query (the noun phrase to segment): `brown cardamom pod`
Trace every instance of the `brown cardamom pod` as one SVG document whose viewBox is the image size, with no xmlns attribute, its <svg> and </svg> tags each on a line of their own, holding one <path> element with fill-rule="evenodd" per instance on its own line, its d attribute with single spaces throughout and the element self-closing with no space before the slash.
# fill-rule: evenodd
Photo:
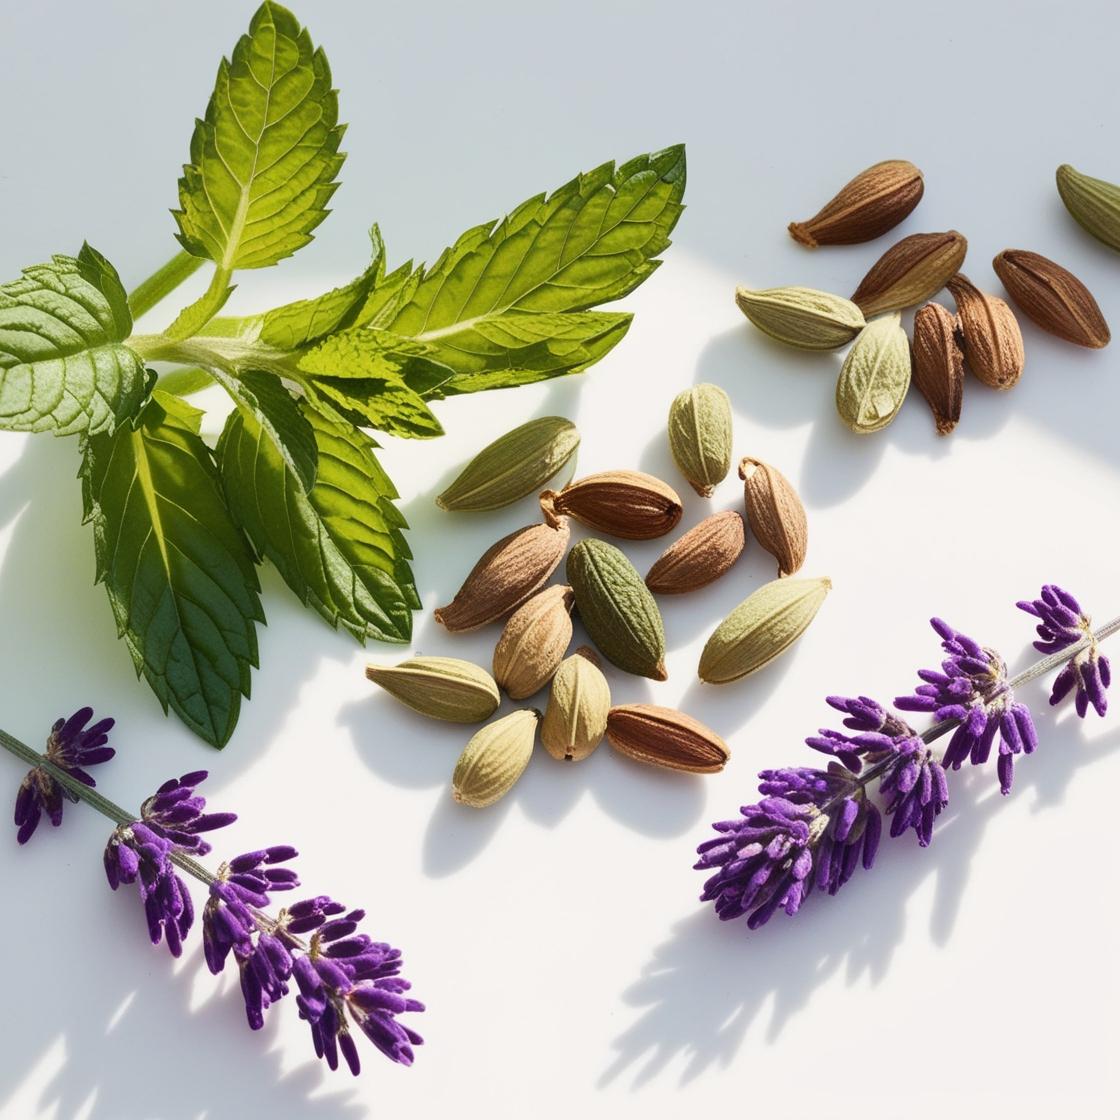
<svg viewBox="0 0 1120 1120">
<path fill-rule="evenodd" d="M 612 707 L 607 716 L 606 738 L 617 751 L 635 760 L 672 769 L 698 773 L 714 773 L 723 769 L 730 756 L 726 743 L 708 727 L 683 712 L 653 705 L 637 704 Z"/>
<path fill-rule="evenodd" d="M 744 457 L 739 464 L 739 476 L 744 482 L 744 497 L 750 529 L 762 547 L 777 559 L 780 577 L 790 576 L 802 567 L 807 549 L 807 519 L 804 507 L 794 487 L 777 468 L 751 457 Z"/>
<path fill-rule="evenodd" d="M 699 589 L 713 582 L 727 572 L 745 549 L 745 529 L 742 516 L 737 511 L 723 511 L 709 516 L 684 534 L 665 551 L 649 570 L 645 582 L 650 591 L 661 594 L 677 594 Z"/>
<path fill-rule="evenodd" d="M 946 284 L 956 303 L 964 355 L 973 374 L 988 387 L 1000 390 L 1010 389 L 1021 377 L 1025 362 L 1023 340 L 1016 317 L 1007 303 L 997 296 L 980 291 L 962 274 L 958 274 Z"/>
<path fill-rule="evenodd" d="M 1096 301 L 1085 285 L 1066 269 L 1039 254 L 1023 250 L 1008 249 L 1002 252 L 993 259 L 993 268 L 1017 306 L 1040 328 L 1067 341 L 1090 348 L 1102 348 L 1108 344 L 1111 336 L 1108 325 Z"/>
<path fill-rule="evenodd" d="M 452 632 L 470 631 L 504 618 L 544 586 L 563 558 L 570 538 L 570 529 L 566 518 L 560 517 L 546 524 L 528 526 L 504 537 L 489 549 L 474 566 L 450 604 L 434 611 L 434 618 Z"/>
<path fill-rule="evenodd" d="M 495 648 L 492 667 L 495 680 L 514 701 L 524 699 L 539 691 L 552 677 L 563 659 L 572 638 L 573 628 L 570 613 L 575 599 L 571 586 L 556 585 L 547 588 L 531 597 L 510 616 Z"/>
<path fill-rule="evenodd" d="M 788 228 L 792 238 L 810 248 L 831 244 L 851 244 L 869 241 L 887 232 L 903 220 L 916 206 L 924 193 L 924 184 L 921 171 L 909 161 L 889 160 L 871 166 L 852 179 L 813 217 L 804 222 L 791 222 Z"/>
<path fill-rule="evenodd" d="M 851 298 L 867 318 L 889 311 L 898 310 L 924 302 L 944 287 L 947 281 L 959 270 L 967 252 L 967 241 L 958 231 L 910 235 L 904 238 L 885 252 L 867 273 Z"/>
<path fill-rule="evenodd" d="M 940 304 L 928 303 L 915 312 L 913 327 L 912 360 L 912 379 L 932 409 L 938 434 L 948 435 L 960 420 L 963 392 L 963 354 L 958 341 L 959 320 Z"/>
<path fill-rule="evenodd" d="M 680 520 L 683 509 L 679 496 L 669 485 L 648 474 L 632 471 L 613 471 L 590 475 L 571 483 L 559 492 L 547 490 L 540 495 L 540 504 L 547 519 L 567 514 L 584 524 L 601 532 L 627 539 L 649 539 L 661 536 L 673 529 Z"/>
</svg>

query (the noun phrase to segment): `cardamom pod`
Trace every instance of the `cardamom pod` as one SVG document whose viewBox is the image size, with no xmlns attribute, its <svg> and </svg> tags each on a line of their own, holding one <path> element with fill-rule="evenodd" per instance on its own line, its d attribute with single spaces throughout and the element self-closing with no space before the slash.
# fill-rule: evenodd
<svg viewBox="0 0 1120 1120">
<path fill-rule="evenodd" d="M 599 649 L 614 665 L 628 672 L 656 680 L 668 679 L 664 663 L 665 639 L 663 622 L 656 601 L 627 557 L 616 547 L 597 539 L 585 539 L 572 548 L 566 563 L 566 576 L 575 593 L 576 607 L 588 633 Z"/>
<path fill-rule="evenodd" d="M 574 600 L 571 587 L 556 585 L 539 592 L 528 600 L 510 616 L 497 643 L 493 657 L 493 677 L 513 700 L 525 699 L 540 690 L 552 677 L 564 656 L 571 641 L 573 629 L 570 613 Z"/>
<path fill-rule="evenodd" d="M 827 292 L 803 287 L 785 287 L 753 291 L 741 286 L 736 289 L 736 303 L 745 316 L 759 329 L 774 339 L 799 348 L 810 350 L 829 350 L 845 345 L 853 339 L 866 324 L 864 314 L 853 302 Z"/>
<path fill-rule="evenodd" d="M 414 657 L 394 666 L 369 664 L 366 669 L 366 676 L 413 710 L 428 717 L 453 722 L 472 723 L 486 720 L 499 707 L 500 699 L 497 684 L 486 670 L 468 661 L 443 657 Z"/>
<path fill-rule="evenodd" d="M 874 320 L 861 332 L 844 360 L 836 388 L 836 404 L 840 417 L 851 430 L 859 434 L 870 433 L 882 429 L 892 421 L 901 407 L 908 389 L 911 375 L 911 360 L 908 340 L 900 324 L 900 315 L 896 312 Z"/>
<path fill-rule="evenodd" d="M 850 181 L 813 217 L 804 222 L 791 222 L 788 228 L 791 235 L 796 241 L 810 248 L 831 244 L 851 244 L 869 241 L 889 231 L 911 213 L 922 197 L 924 190 L 922 174 L 916 166 L 905 160 L 889 160 L 872 165 Z"/>
<path fill-rule="evenodd" d="M 731 459 L 732 417 L 729 399 L 723 388 L 710 384 L 699 384 L 680 393 L 673 401 L 669 411 L 668 432 L 671 453 L 681 472 L 700 496 L 708 497 L 729 472 Z"/>
<path fill-rule="evenodd" d="M 553 678 L 549 700 L 540 728 L 542 743 L 550 755 L 558 760 L 579 761 L 589 756 L 597 747 L 605 734 L 610 703 L 610 688 L 592 650 L 584 646 L 562 661 Z"/>
<path fill-rule="evenodd" d="M 946 232 L 909 235 L 887 250 L 867 273 L 851 298 L 867 317 L 920 304 L 942 289 L 950 278 L 959 270 L 967 252 L 967 241 L 959 232 L 951 230 Z"/>
<path fill-rule="evenodd" d="M 606 735 L 611 745 L 620 753 L 635 760 L 675 770 L 699 773 L 716 773 L 723 769 L 731 754 L 726 743 L 712 730 L 691 716 L 673 709 L 652 705 L 637 704 L 612 707 L 607 718 Z"/>
<path fill-rule="evenodd" d="M 547 490 L 540 495 L 541 508 L 548 520 L 560 515 L 569 515 L 587 526 L 614 536 L 629 539 L 648 539 L 661 536 L 670 531 L 679 522 L 683 509 L 679 496 L 669 485 L 648 474 L 634 471 L 614 471 L 593 474 L 571 483 L 559 492 Z"/>
<path fill-rule="evenodd" d="M 993 260 L 993 267 L 1017 306 L 1040 328 L 1067 341 L 1090 348 L 1102 348 L 1110 342 L 1110 329 L 1096 301 L 1085 285 L 1066 269 L 1039 254 L 1023 250 L 1004 250 Z"/>
<path fill-rule="evenodd" d="M 807 519 L 804 507 L 794 487 L 778 469 L 760 460 L 744 456 L 739 465 L 739 477 L 743 480 L 745 504 L 751 531 L 764 549 L 777 559 L 781 578 L 798 571 L 804 562 L 807 547 Z"/>
<path fill-rule="evenodd" d="M 467 632 L 499 620 L 511 613 L 544 585 L 560 563 L 569 542 L 570 529 L 566 518 L 556 518 L 552 523 L 528 526 L 506 536 L 491 547 L 474 566 L 450 604 L 436 609 L 434 618 L 451 632 Z"/>
<path fill-rule="evenodd" d="M 471 807 L 483 808 L 495 803 L 509 791 L 521 776 L 531 758 L 540 713 L 534 710 L 520 710 L 509 714 L 480 729 L 470 740 L 456 763 L 452 781 L 454 800 Z"/>
<path fill-rule="evenodd" d="M 701 654 L 698 673 L 701 680 L 710 683 L 728 683 L 757 671 L 775 659 L 795 642 L 810 624 L 832 585 L 828 578 L 775 580 L 759 588 L 724 619 L 710 636 Z"/>
<path fill-rule="evenodd" d="M 914 315 L 912 354 L 913 380 L 929 405 L 934 417 L 937 431 L 940 435 L 948 435 L 959 421 L 963 399 L 964 357 L 958 341 L 959 319 L 938 303 L 929 303 L 920 308 Z"/>
<path fill-rule="evenodd" d="M 466 466 L 455 480 L 435 501 L 444 510 L 464 511 L 487 511 L 501 508 L 540 489 L 574 454 L 580 442 L 579 434 L 573 422 L 561 417 L 550 416 L 536 419 L 511 430 L 480 451 Z"/>
<path fill-rule="evenodd" d="M 1059 194 L 1069 212 L 1085 230 L 1111 248 L 1120 250 L 1120 186 L 1101 179 L 1093 178 L 1078 171 L 1068 164 L 1063 164 L 1057 170 L 1056 177 Z"/>
<path fill-rule="evenodd" d="M 1010 389 L 1021 377 L 1025 362 L 1023 340 L 1017 320 L 1009 305 L 998 297 L 978 290 L 963 274 L 958 274 L 946 284 L 956 303 L 965 359 L 974 375 L 989 387 L 1000 390 Z"/>
<path fill-rule="evenodd" d="M 646 585 L 652 592 L 662 594 L 679 594 L 699 589 L 713 582 L 727 572 L 744 550 L 746 542 L 743 517 L 735 511 L 723 511 L 709 516 L 692 528 L 666 549 L 646 574 Z"/>
</svg>

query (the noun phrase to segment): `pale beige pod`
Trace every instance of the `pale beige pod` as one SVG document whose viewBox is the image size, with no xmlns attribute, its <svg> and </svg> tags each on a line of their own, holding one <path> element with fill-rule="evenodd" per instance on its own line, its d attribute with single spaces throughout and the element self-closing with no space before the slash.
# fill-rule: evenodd
<svg viewBox="0 0 1120 1120">
<path fill-rule="evenodd" d="M 609 685 L 599 666 L 598 657 L 585 645 L 563 661 L 553 676 L 549 701 L 540 728 L 541 741 L 548 753 L 557 760 L 578 761 L 585 759 L 596 749 L 605 734 L 611 699 Z"/>
<path fill-rule="evenodd" d="M 497 643 L 493 657 L 493 677 L 513 700 L 525 699 L 545 686 L 558 668 L 571 641 L 573 630 L 570 614 L 574 601 L 572 587 L 555 584 L 534 595 L 510 616 Z"/>
<path fill-rule="evenodd" d="M 454 658 L 421 656 L 409 659 L 396 665 L 367 665 L 366 676 L 413 710 L 430 718 L 463 723 L 481 722 L 493 714 L 501 702 L 497 684 L 486 670 L 470 662 Z"/>
<path fill-rule="evenodd" d="M 480 729 L 470 740 L 456 763 L 452 781 L 452 794 L 456 801 L 474 808 L 484 808 L 496 802 L 510 790 L 523 773 L 531 758 L 540 712 L 526 709 L 513 712 Z"/>
</svg>

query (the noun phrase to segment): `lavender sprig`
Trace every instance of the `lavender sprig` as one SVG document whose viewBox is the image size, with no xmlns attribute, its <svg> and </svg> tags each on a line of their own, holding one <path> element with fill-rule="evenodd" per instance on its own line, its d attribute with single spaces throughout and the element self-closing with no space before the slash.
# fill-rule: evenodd
<svg viewBox="0 0 1120 1120">
<path fill-rule="evenodd" d="M 1036 648 L 1049 655 L 1010 679 L 1002 656 L 937 619 L 930 620 L 946 655 L 940 670 L 921 670 L 916 691 L 895 701 L 900 710 L 931 713 L 936 721 L 921 734 L 872 698 L 828 696 L 827 703 L 843 714 L 844 731 L 825 729 L 805 740 L 810 747 L 832 757 L 827 769 L 801 768 L 762 771 L 759 802 L 741 807 L 739 818 L 714 823 L 715 837 L 700 844 L 696 869 L 711 871 L 700 900 L 713 902 L 718 916 L 725 921 L 745 915 L 751 930 L 765 924 L 779 908 L 794 915 L 816 887 L 834 895 L 859 866 L 872 867 L 880 834 L 881 814 L 869 794 L 876 781 L 893 838 L 913 829 L 922 848 L 930 844 L 935 820 L 948 804 L 947 769 L 987 762 L 998 740 L 997 772 L 1002 793 L 1010 793 L 1015 756 L 1034 752 L 1039 742 L 1029 710 L 1013 696 L 1017 687 L 1061 667 L 1050 701 L 1056 704 L 1077 686 L 1076 713 L 1083 718 L 1090 704 L 1103 715 L 1110 666 L 1097 645 L 1120 629 L 1120 617 L 1095 631 L 1074 598 L 1055 586 L 1047 584 L 1038 600 L 1017 604 L 1040 620 Z M 953 735 L 941 759 L 935 758 L 929 744 L 951 731 Z"/>
<path fill-rule="evenodd" d="M 352 1032 L 355 1027 L 391 1060 L 410 1066 L 422 1037 L 396 1020 L 401 1013 L 424 1011 L 424 1004 L 406 995 L 411 985 L 400 976 L 402 961 L 400 951 L 357 930 L 365 912 L 350 910 L 326 896 L 310 897 L 269 915 L 270 894 L 296 889 L 300 880 L 288 863 L 298 855 L 291 846 L 279 845 L 246 853 L 220 865 L 216 875 L 196 861 L 212 849 L 203 835 L 234 822 L 235 814 L 206 812 L 206 799 L 196 791 L 208 774 L 199 770 L 165 782 L 133 815 L 92 790 L 93 782 L 81 767 L 109 759 L 114 752 L 104 745 L 114 721 L 107 719 L 83 730 L 93 712 L 85 708 L 54 725 L 45 756 L 0 730 L 0 745 L 34 767 L 21 787 L 16 804 L 17 840 L 27 842 L 44 810 L 56 826 L 61 820 L 62 799 L 87 802 L 116 823 L 103 855 L 109 886 L 136 884 L 153 944 L 164 942 L 176 957 L 195 920 L 194 905 L 181 871 L 205 884 L 210 893 L 202 915 L 204 956 L 212 973 L 221 973 L 231 957 L 238 967 L 248 1023 L 253 1030 L 262 1028 L 266 1010 L 287 995 L 295 978 L 299 1015 L 309 1023 L 315 1054 L 336 1070 L 340 1054 L 355 1076 L 361 1068 Z"/>
</svg>

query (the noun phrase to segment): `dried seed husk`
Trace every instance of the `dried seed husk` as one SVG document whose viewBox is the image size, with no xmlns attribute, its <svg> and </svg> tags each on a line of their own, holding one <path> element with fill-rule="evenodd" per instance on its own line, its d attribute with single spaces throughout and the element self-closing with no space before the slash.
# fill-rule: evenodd
<svg viewBox="0 0 1120 1120">
<path fill-rule="evenodd" d="M 1031 251 L 1009 249 L 999 253 L 993 261 L 993 267 L 1015 304 L 1040 328 L 1067 341 L 1090 348 L 1102 348 L 1110 342 L 1110 329 L 1096 301 L 1085 285 L 1066 269 L 1049 259 Z"/>
<path fill-rule="evenodd" d="M 1025 362 L 1023 340 L 1016 317 L 1006 302 L 997 296 L 980 291 L 962 274 L 958 274 L 946 284 L 956 303 L 964 355 L 970 369 L 979 380 L 993 389 L 1006 390 L 1015 385 L 1021 376 Z"/>
<path fill-rule="evenodd" d="M 867 273 L 851 298 L 867 318 L 919 304 L 936 294 L 960 268 L 967 252 L 967 241 L 958 231 L 910 235 L 904 238 L 885 252 Z"/>
<path fill-rule="evenodd" d="M 597 747 L 605 734 L 611 701 L 609 685 L 592 650 L 584 645 L 562 662 L 553 677 L 548 704 L 540 727 L 541 741 L 548 753 L 557 760 L 579 761 L 589 756 Z"/>
<path fill-rule="evenodd" d="M 540 490 L 571 458 L 581 442 L 578 431 L 572 422 L 562 417 L 549 416 L 533 420 L 506 433 L 483 449 L 469 462 L 451 485 L 436 500 L 438 506 L 449 511 L 486 511 L 501 508 Z"/>
<path fill-rule="evenodd" d="M 929 405 L 934 417 L 937 431 L 941 436 L 950 433 L 959 421 L 963 398 L 964 360 L 958 337 L 959 319 L 937 303 L 929 303 L 920 308 L 914 315 L 912 354 L 913 380 Z"/>
<path fill-rule="evenodd" d="M 726 683 L 756 672 L 775 659 L 793 644 L 811 623 L 832 585 L 828 578 L 775 580 L 759 588 L 724 619 L 709 638 L 700 657 L 698 673 L 701 680 L 710 683 Z"/>
<path fill-rule="evenodd" d="M 655 600 L 638 573 L 623 553 L 611 544 L 595 539 L 585 539 L 572 548 L 566 563 L 567 580 L 574 589 L 577 609 L 589 635 L 607 659 L 625 671 L 656 680 L 668 679 L 664 663 L 665 641 L 663 621 Z"/>
<path fill-rule="evenodd" d="M 556 518 L 552 523 L 528 526 L 502 538 L 480 558 L 449 605 L 435 609 L 434 618 L 452 632 L 466 632 L 500 620 L 517 608 L 544 585 L 562 560 L 570 538 L 570 529 L 566 518 Z"/>
<path fill-rule="evenodd" d="M 851 301 L 824 291 L 802 287 L 787 287 L 753 291 L 741 286 L 736 289 L 736 303 L 745 316 L 759 329 L 771 337 L 786 344 L 808 350 L 828 350 L 837 348 L 850 342 L 866 324 L 864 313 Z"/>
<path fill-rule="evenodd" d="M 546 490 L 540 497 L 542 510 L 548 520 L 560 515 L 569 515 L 584 524 L 601 532 L 627 539 L 649 539 L 661 536 L 670 531 L 679 522 L 683 509 L 679 496 L 669 485 L 651 475 L 635 471 L 611 471 L 589 475 L 570 484 L 560 491 Z"/>
<path fill-rule="evenodd" d="M 513 700 L 525 699 L 543 688 L 552 677 L 570 645 L 573 629 L 570 613 L 575 599 L 571 587 L 557 584 L 539 592 L 528 600 L 510 616 L 496 645 L 493 657 L 493 677 Z"/>
<path fill-rule="evenodd" d="M 745 456 L 739 464 L 739 477 L 743 480 L 745 504 L 751 531 L 762 547 L 777 559 L 781 578 L 788 576 L 801 569 L 807 549 L 807 519 L 804 507 L 794 487 L 778 469 L 760 460 Z"/>
<path fill-rule="evenodd" d="M 916 166 L 905 160 L 889 160 L 872 165 L 851 180 L 813 217 L 804 222 L 791 222 L 788 228 L 791 236 L 801 244 L 811 248 L 821 245 L 862 243 L 880 236 L 896 226 L 912 212 L 922 197 L 924 190 L 922 174 Z"/>
<path fill-rule="evenodd" d="M 499 706 L 500 696 L 496 682 L 485 669 L 465 660 L 442 657 L 415 657 L 394 665 L 367 665 L 365 676 L 413 710 L 428 717 L 453 722 L 472 723 L 487 720 Z"/>
<path fill-rule="evenodd" d="M 495 803 L 510 790 L 523 773 L 531 758 L 540 714 L 534 710 L 520 710 L 509 714 L 480 729 L 470 740 L 456 763 L 452 781 L 452 792 L 455 800 L 470 807 L 483 808 Z"/>
<path fill-rule="evenodd" d="M 700 496 L 708 497 L 729 472 L 731 460 L 732 417 L 729 399 L 725 391 L 716 385 L 703 383 L 681 392 L 674 400 L 669 410 L 668 433 L 671 453 L 680 471 Z"/>
<path fill-rule="evenodd" d="M 840 417 L 849 428 L 859 435 L 881 430 L 895 418 L 905 398 L 911 375 L 911 360 L 908 340 L 900 324 L 900 315 L 896 312 L 872 321 L 858 337 L 845 358 L 837 384 L 836 403 Z"/>
<path fill-rule="evenodd" d="M 1120 250 L 1120 187 L 1105 180 L 1091 177 L 1078 171 L 1068 164 L 1063 164 L 1057 169 L 1056 176 L 1058 191 L 1068 211 L 1085 230 L 1111 248 Z"/>
<path fill-rule="evenodd" d="M 729 747 L 716 733 L 696 719 L 678 710 L 652 705 L 637 704 L 611 707 L 607 720 L 606 738 L 619 753 L 638 761 L 676 770 L 697 773 L 716 773 L 723 769 L 730 756 Z"/>
<path fill-rule="evenodd" d="M 723 511 L 709 516 L 692 528 L 666 549 L 646 574 L 646 585 L 652 592 L 660 594 L 679 594 L 699 589 L 713 582 L 727 572 L 744 550 L 746 542 L 743 518 L 737 511 Z"/>
</svg>

